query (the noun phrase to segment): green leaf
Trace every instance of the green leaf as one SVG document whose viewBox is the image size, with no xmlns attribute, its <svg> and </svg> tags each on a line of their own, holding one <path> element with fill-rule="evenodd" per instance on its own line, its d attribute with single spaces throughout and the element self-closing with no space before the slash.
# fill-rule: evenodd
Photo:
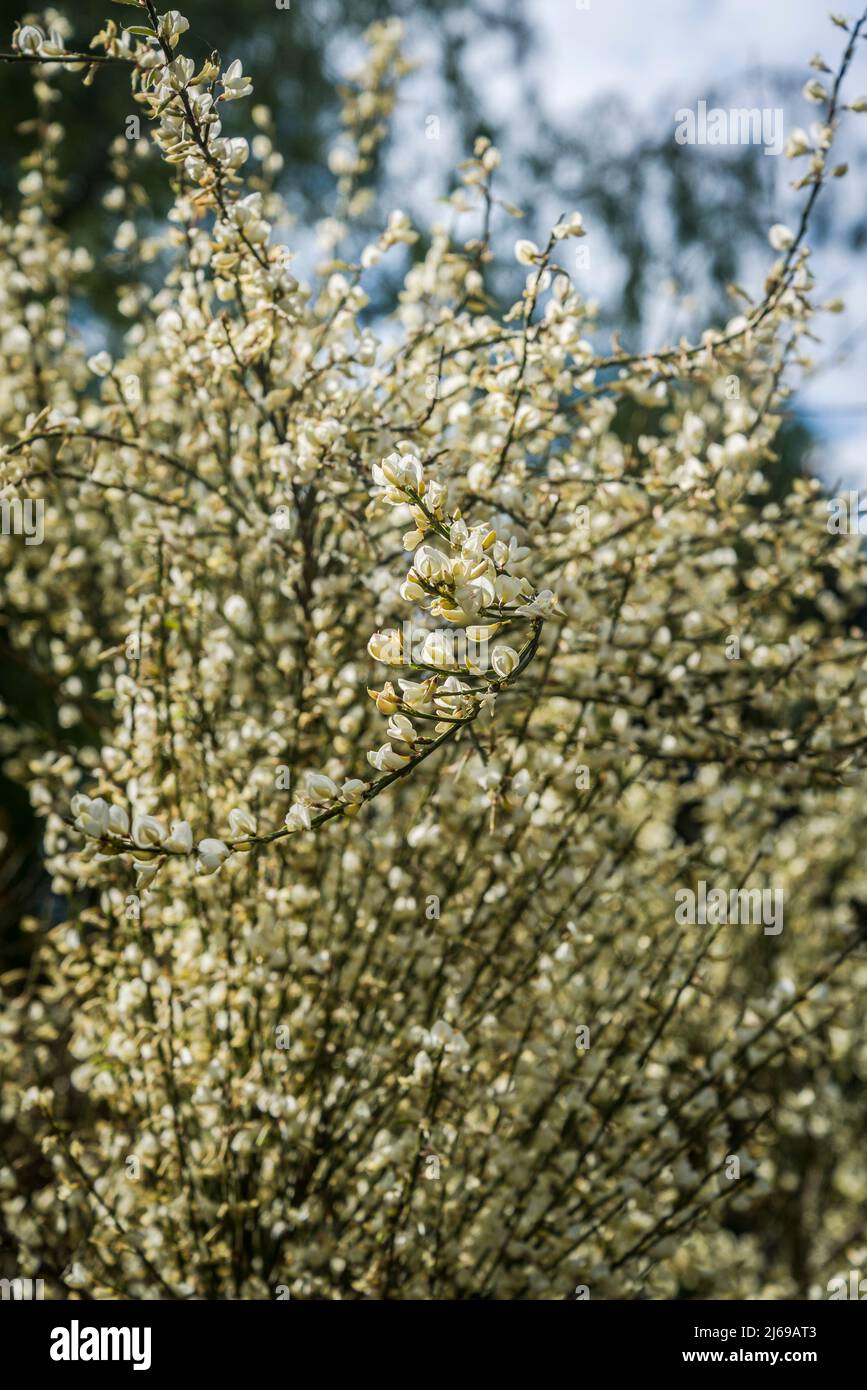
<svg viewBox="0 0 867 1390">
<path fill-rule="evenodd" d="M 152 28 L 143 26 L 128 26 L 124 26 L 125 31 L 136 35 L 150 38 L 158 36 Z"/>
</svg>

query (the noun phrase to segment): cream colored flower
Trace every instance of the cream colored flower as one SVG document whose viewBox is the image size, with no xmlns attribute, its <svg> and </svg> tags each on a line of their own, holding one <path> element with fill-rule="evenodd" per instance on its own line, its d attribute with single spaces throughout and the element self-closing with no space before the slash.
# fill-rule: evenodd
<svg viewBox="0 0 867 1390">
<path fill-rule="evenodd" d="M 527 239 L 520 239 L 515 244 L 515 257 L 519 264 L 530 266 L 536 263 L 539 258 L 541 253 L 535 243 Z"/>
<path fill-rule="evenodd" d="M 197 846 L 197 871 L 204 874 L 212 874 L 220 867 L 231 854 L 229 847 L 221 840 L 209 837 L 200 841 Z"/>
<path fill-rule="evenodd" d="M 181 854 L 187 854 L 191 852 L 193 844 L 193 838 L 191 826 L 187 821 L 177 821 L 172 823 L 170 836 L 165 840 L 163 848 L 170 852 Z"/>
<path fill-rule="evenodd" d="M 223 74 L 221 80 L 223 88 L 222 100 L 230 100 L 241 98 L 250 94 L 253 89 L 252 81 L 243 74 L 241 60 L 235 59 Z"/>
<path fill-rule="evenodd" d="M 134 842 L 140 849 L 150 849 L 159 847 L 166 838 L 166 832 L 162 823 L 154 817 L 149 815 L 137 815 L 133 817 L 131 834 Z"/>
<path fill-rule="evenodd" d="M 499 644 L 493 648 L 491 656 L 491 665 L 497 676 L 504 679 L 511 675 L 519 663 L 518 653 L 511 647 L 504 644 Z"/>
<path fill-rule="evenodd" d="M 309 807 L 301 803 L 294 803 L 286 815 L 284 821 L 286 829 L 291 833 L 311 829 L 311 817 Z"/>
<path fill-rule="evenodd" d="M 790 229 L 783 224 L 776 224 L 771 227 L 768 235 L 768 239 L 773 249 L 777 251 L 784 251 L 790 248 L 794 242 L 794 235 Z"/>
<path fill-rule="evenodd" d="M 323 774 L 309 772 L 306 776 L 305 781 L 306 797 L 313 802 L 325 802 L 335 799 L 339 796 L 339 790 L 337 784 L 329 777 Z"/>
<path fill-rule="evenodd" d="M 373 752 L 368 752 L 367 756 L 368 760 L 378 771 L 385 772 L 395 771 L 405 766 L 410 760 L 410 755 L 398 753 L 389 742 Z"/>
<path fill-rule="evenodd" d="M 231 836 L 235 838 L 255 836 L 257 825 L 256 818 L 247 810 L 243 808 L 234 808 L 228 812 L 228 823 Z"/>
</svg>

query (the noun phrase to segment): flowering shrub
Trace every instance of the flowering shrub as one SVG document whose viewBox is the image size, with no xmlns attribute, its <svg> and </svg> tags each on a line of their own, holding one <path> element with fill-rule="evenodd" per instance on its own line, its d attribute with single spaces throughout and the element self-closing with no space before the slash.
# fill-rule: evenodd
<svg viewBox="0 0 867 1390">
<path fill-rule="evenodd" d="M 144 1 L 132 29 L 109 21 L 86 50 L 64 28 L 19 27 L 9 58 L 33 61 L 38 114 L 18 207 L 0 225 L 2 496 L 44 501 L 44 544 L 2 536 L 10 640 L 57 694 L 57 735 L 3 728 L 6 762 L 44 816 L 46 857 L 68 919 L 39 931 L 30 970 L 4 981 L 2 1206 L 17 1270 L 96 1297 L 490 1298 L 820 1296 L 842 1260 L 856 1260 L 864 1195 L 864 868 L 867 649 L 857 620 L 865 575 L 856 537 L 831 534 L 818 483 L 802 477 L 779 502 L 768 500 L 782 411 L 817 326 L 806 236 L 844 106 L 841 88 L 865 21 L 847 26 L 837 76 L 809 84 L 820 118 L 788 154 L 807 160 L 800 226 L 771 228 L 772 262 L 761 294 L 699 340 L 639 355 L 593 346 L 594 307 L 570 282 L 567 245 L 586 231 L 577 212 L 514 251 L 527 276 L 518 302 L 500 313 L 488 293 L 492 223 L 516 214 L 496 196 L 497 150 L 480 139 L 451 201 L 456 230 L 435 225 L 424 240 L 399 211 L 362 250 L 356 229 L 372 207 L 368 178 L 405 66 L 395 22 L 371 28 L 369 63 L 344 96 L 345 133 L 332 158 L 338 201 L 313 285 L 293 275 L 267 110 L 253 106 L 254 138 L 223 134 L 224 103 L 251 97 L 256 79 L 213 55 L 198 71 L 182 50 L 188 20 Z M 113 141 L 123 348 L 87 356 L 69 316 L 87 260 L 55 224 L 58 81 L 124 65 L 175 190 L 168 226 L 150 227 L 135 184 L 147 141 Z M 764 932 L 724 915 L 685 925 L 674 896 L 709 880 L 727 889 L 784 893 L 785 930 Z M 367 315 L 369 277 L 415 245 L 392 321 Z M 653 426 L 633 439 L 627 424 L 639 407 Z"/>
</svg>

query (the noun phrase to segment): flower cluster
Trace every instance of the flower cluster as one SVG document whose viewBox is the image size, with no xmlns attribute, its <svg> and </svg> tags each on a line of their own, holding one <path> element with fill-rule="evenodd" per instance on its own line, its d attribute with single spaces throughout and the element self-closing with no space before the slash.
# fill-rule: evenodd
<svg viewBox="0 0 867 1390">
<path fill-rule="evenodd" d="M 431 744 L 414 726 L 412 717 L 434 720 L 434 734 L 449 738 L 460 724 L 471 722 L 484 707 L 492 705 L 495 693 L 522 672 L 538 647 L 543 619 L 557 611 L 555 598 L 549 590 L 537 595 L 528 579 L 512 572 L 531 553 L 512 536 L 503 542 L 489 523 L 468 527 L 458 510 L 449 514 L 446 485 L 425 477 L 424 467 L 407 441 L 372 470 L 382 503 L 408 511 L 413 528 L 403 536 L 404 548 L 413 552 L 413 563 L 400 590 L 401 597 L 429 614 L 465 628 L 474 645 L 494 642 L 487 671 L 468 655 L 460 666 L 453 661 L 448 632 L 432 631 L 425 636 L 418 659 L 404 649 L 403 633 L 395 628 L 378 631 L 369 639 L 368 650 L 373 659 L 393 667 L 405 667 L 422 679 L 398 678 L 399 694 L 390 680 L 382 689 L 369 692 L 380 712 L 389 715 L 389 741 L 367 757 L 379 771 L 395 771 L 410 763 L 414 754 Z M 522 621 L 533 620 L 519 651 L 496 637 Z"/>
</svg>

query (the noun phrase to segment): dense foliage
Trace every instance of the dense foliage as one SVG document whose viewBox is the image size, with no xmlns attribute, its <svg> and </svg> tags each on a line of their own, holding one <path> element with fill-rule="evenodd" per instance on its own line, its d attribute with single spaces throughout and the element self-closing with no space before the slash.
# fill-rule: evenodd
<svg viewBox="0 0 867 1390">
<path fill-rule="evenodd" d="M 132 32 L 109 20 L 96 40 L 96 60 L 125 64 L 173 185 L 172 211 L 163 231 L 140 233 L 133 197 L 138 142 L 116 141 L 116 248 L 127 266 L 119 308 L 129 325 L 121 356 L 85 353 L 69 315 L 88 257 L 55 225 L 57 93 L 68 69 L 94 75 L 59 34 L 19 28 L 13 52 L 34 62 L 39 112 L 15 207 L 0 224 L 1 481 L 9 518 L 44 502 L 42 544 L 3 528 L 4 598 L 16 649 L 47 681 L 58 704 L 56 739 L 28 726 L 4 735 L 7 772 L 28 785 L 66 921 L 38 924 L 31 964 L 3 980 L 3 1215 L 14 1268 L 91 1297 L 485 1298 L 823 1296 L 827 1281 L 859 1257 L 867 1032 L 858 997 L 867 978 L 863 939 L 867 649 L 858 621 L 865 575 L 857 538 L 829 530 L 827 503 L 809 478 L 770 500 L 782 406 L 809 352 L 817 314 L 806 239 L 813 206 L 835 170 L 830 150 L 862 24 L 846 25 L 838 74 L 809 83 L 819 119 L 789 155 L 801 162 L 805 212 L 797 230 L 773 226 L 767 281 L 723 326 L 645 357 L 594 346 L 594 305 L 571 283 L 571 249 L 586 232 L 578 212 L 514 250 L 527 275 L 522 298 L 499 317 L 488 301 L 492 221 L 516 214 L 497 197 L 498 151 L 480 139 L 445 214 L 407 270 L 393 318 L 371 317 L 367 285 L 419 235 L 398 210 L 356 260 L 341 258 L 348 227 L 370 207 L 369 175 L 404 65 L 399 24 L 377 23 L 344 104 L 345 134 L 331 156 L 340 191 L 314 284 L 298 282 L 283 242 L 270 112 L 253 104 L 250 140 L 220 132 L 224 103 L 251 97 L 253 81 L 238 64 L 184 57 L 185 18 L 143 1 Z M 699 886 L 783 895 L 776 922 L 683 921 L 676 904 Z M 633 405 L 655 423 L 634 441 L 620 426 Z"/>
</svg>

